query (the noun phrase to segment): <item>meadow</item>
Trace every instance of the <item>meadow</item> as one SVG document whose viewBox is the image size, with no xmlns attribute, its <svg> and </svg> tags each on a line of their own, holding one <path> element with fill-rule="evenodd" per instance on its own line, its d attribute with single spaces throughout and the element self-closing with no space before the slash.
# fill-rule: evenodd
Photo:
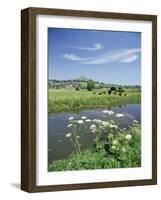
<svg viewBox="0 0 161 200">
<path fill-rule="evenodd" d="M 126 92 L 121 94 L 121 97 L 118 93 L 109 95 L 108 93 L 104 92 L 104 90 L 96 90 L 96 89 L 91 91 L 85 90 L 81 90 L 77 91 L 68 89 L 62 89 L 58 90 L 54 89 L 49 89 L 48 92 L 48 113 L 56 113 L 66 111 L 78 111 L 82 109 L 89 108 L 94 108 L 105 107 L 110 108 L 114 106 L 124 105 L 127 104 L 131 104 L 140 103 L 141 101 L 141 93 L 138 89 L 130 90 L 127 89 Z"/>
</svg>

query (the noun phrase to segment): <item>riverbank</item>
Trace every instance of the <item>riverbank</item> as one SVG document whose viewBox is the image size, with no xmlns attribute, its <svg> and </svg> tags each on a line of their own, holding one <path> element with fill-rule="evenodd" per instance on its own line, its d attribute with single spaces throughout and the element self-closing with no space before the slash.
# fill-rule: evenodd
<svg viewBox="0 0 161 200">
<path fill-rule="evenodd" d="M 97 108 L 101 107 L 112 108 L 110 107 L 128 104 L 140 103 L 141 101 L 141 93 L 136 91 L 128 91 L 120 96 L 117 94 L 113 94 L 109 95 L 98 91 L 91 91 L 83 90 L 79 91 L 71 90 L 54 90 L 50 89 L 48 93 L 48 113 L 55 113 L 69 111 L 78 111 L 82 109 L 89 108 Z"/>
<path fill-rule="evenodd" d="M 54 161 L 49 164 L 48 170 L 51 171 L 55 171 L 78 170 L 96 169 L 119 168 L 140 167 L 141 163 L 141 129 L 140 125 L 134 125 L 134 126 L 128 129 L 129 130 L 124 130 L 120 129 L 113 133 L 108 134 L 106 139 L 104 142 L 100 142 L 95 146 L 91 149 L 86 150 L 81 153 L 74 153 L 67 159 Z"/>
</svg>

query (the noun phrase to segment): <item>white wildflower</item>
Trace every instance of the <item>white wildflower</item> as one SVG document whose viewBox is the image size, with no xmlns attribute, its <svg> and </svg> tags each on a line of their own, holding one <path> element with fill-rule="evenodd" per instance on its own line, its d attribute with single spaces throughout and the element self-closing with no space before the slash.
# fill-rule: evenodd
<svg viewBox="0 0 161 200">
<path fill-rule="evenodd" d="M 113 128 L 113 125 L 109 123 L 108 127 L 109 125 L 109 128 Z"/>
<path fill-rule="evenodd" d="M 84 121 L 88 122 L 91 122 L 91 119 L 87 119 Z"/>
<path fill-rule="evenodd" d="M 119 113 L 114 116 L 119 118 L 120 117 L 124 117 L 124 115 L 122 114 L 119 114 Z"/>
<path fill-rule="evenodd" d="M 117 130 L 118 126 L 116 125 L 112 125 L 114 129 L 115 127 Z"/>
<path fill-rule="evenodd" d="M 68 128 L 73 126 L 73 124 L 68 124 L 67 126 Z"/>
<path fill-rule="evenodd" d="M 128 133 L 125 137 L 125 139 L 130 140 L 132 139 L 132 136 L 129 134 Z"/>
<path fill-rule="evenodd" d="M 78 124 L 83 124 L 84 123 L 83 120 L 78 120 L 78 122 L 77 120 Z"/>
<path fill-rule="evenodd" d="M 106 110 L 101 111 L 104 113 L 106 113 L 110 115 L 114 114 L 114 112 L 112 111 Z"/>
<path fill-rule="evenodd" d="M 95 133 L 96 131 L 96 125 L 94 124 L 92 124 L 89 129 L 92 133 Z"/>
<path fill-rule="evenodd" d="M 81 136 L 77 136 L 78 140 L 80 137 Z"/>
<path fill-rule="evenodd" d="M 101 112 L 105 113 L 108 113 L 108 110 L 104 110 Z"/>
<path fill-rule="evenodd" d="M 134 123 L 138 123 L 138 121 L 137 120 L 133 120 Z"/>
<path fill-rule="evenodd" d="M 118 143 L 118 140 L 114 139 L 116 140 L 113 140 L 112 144 L 115 145 L 119 144 Z"/>
<path fill-rule="evenodd" d="M 99 129 L 102 129 L 100 130 L 104 129 L 104 126 L 99 126 Z"/>
<path fill-rule="evenodd" d="M 112 128 L 119 128 L 117 127 L 119 126 L 115 125 L 109 123 L 109 127 Z"/>
<path fill-rule="evenodd" d="M 70 121 L 74 119 L 74 117 L 70 117 L 68 120 Z"/>
<path fill-rule="evenodd" d="M 110 115 L 114 114 L 114 112 L 112 111 L 108 111 L 109 116 Z"/>
<path fill-rule="evenodd" d="M 94 122 L 98 124 L 101 124 L 103 122 L 99 119 L 93 119 L 92 122 Z"/>
<path fill-rule="evenodd" d="M 111 124 L 107 121 L 102 121 L 102 125 L 105 127 L 109 127 L 110 125 Z"/>
<path fill-rule="evenodd" d="M 116 149 L 116 146 L 112 145 L 111 149 L 114 150 Z"/>
<path fill-rule="evenodd" d="M 71 137 L 72 134 L 70 133 L 68 133 L 64 136 L 67 137 Z"/>
<path fill-rule="evenodd" d="M 82 116 L 82 117 L 80 118 L 84 120 L 88 118 L 84 116 Z"/>
</svg>

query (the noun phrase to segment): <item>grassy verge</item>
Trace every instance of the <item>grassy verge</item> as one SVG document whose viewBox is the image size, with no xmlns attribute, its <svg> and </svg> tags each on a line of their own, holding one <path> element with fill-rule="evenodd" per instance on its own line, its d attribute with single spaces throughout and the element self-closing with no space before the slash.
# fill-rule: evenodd
<svg viewBox="0 0 161 200">
<path fill-rule="evenodd" d="M 124 95 L 121 96 L 117 95 L 111 95 L 105 94 L 99 95 L 99 94 L 92 91 L 80 90 L 82 91 L 66 90 L 49 90 L 48 97 L 48 112 L 51 113 L 55 113 L 65 111 L 75 111 L 80 110 L 84 108 L 107 107 L 109 108 L 113 106 L 136 103 L 140 103 L 141 99 L 141 93 L 137 92 L 128 92 L 126 96 Z"/>
<path fill-rule="evenodd" d="M 118 132 L 114 134 L 114 140 L 108 139 L 107 138 L 105 142 L 100 142 L 98 146 L 88 150 L 84 151 L 81 154 L 77 153 L 73 154 L 68 158 L 70 159 L 54 161 L 53 162 L 49 164 L 49 166 L 48 170 L 51 171 L 55 171 L 76 170 L 99 169 L 115 168 L 119 168 L 138 167 L 141 165 L 141 130 L 140 125 L 136 125 L 123 132 Z M 131 139 L 127 139 L 129 135 L 131 135 Z"/>
</svg>

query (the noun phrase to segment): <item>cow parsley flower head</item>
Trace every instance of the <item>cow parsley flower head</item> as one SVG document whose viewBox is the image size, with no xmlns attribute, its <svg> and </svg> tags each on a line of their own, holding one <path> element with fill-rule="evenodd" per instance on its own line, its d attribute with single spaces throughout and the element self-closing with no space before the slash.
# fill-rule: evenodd
<svg viewBox="0 0 161 200">
<path fill-rule="evenodd" d="M 68 124 L 67 126 L 68 128 L 73 126 L 73 124 Z"/>
<path fill-rule="evenodd" d="M 113 128 L 117 129 L 119 127 L 116 125 L 112 125 L 112 129 Z"/>
<path fill-rule="evenodd" d="M 121 118 L 119 117 L 124 117 L 124 115 L 120 113 L 116 114 L 115 117 Z"/>
<path fill-rule="evenodd" d="M 94 124 L 92 124 L 89 129 L 92 133 L 95 133 L 96 131 L 96 125 Z"/>
<path fill-rule="evenodd" d="M 87 119 L 84 121 L 88 122 L 91 122 L 91 119 Z"/>
<path fill-rule="evenodd" d="M 112 145 L 111 149 L 114 150 L 116 150 L 116 146 Z"/>
<path fill-rule="evenodd" d="M 106 110 L 101 111 L 106 114 L 106 113 L 110 115 L 111 115 L 115 113 L 112 111 Z"/>
<path fill-rule="evenodd" d="M 84 120 L 88 118 L 86 116 L 82 116 L 82 117 L 80 118 Z"/>
<path fill-rule="evenodd" d="M 92 122 L 94 122 L 98 124 L 101 124 L 102 122 L 102 120 L 98 119 L 93 119 Z"/>
<path fill-rule="evenodd" d="M 129 134 L 128 133 L 125 137 L 125 139 L 130 140 L 132 139 L 132 136 Z"/>
<path fill-rule="evenodd" d="M 78 122 L 77 120 L 78 124 L 83 124 L 84 123 L 83 120 L 78 120 Z"/>
<path fill-rule="evenodd" d="M 100 127 L 99 125 L 99 129 L 104 130 L 105 127 L 101 125 Z"/>
<path fill-rule="evenodd" d="M 70 121 L 74 119 L 74 117 L 70 117 L 69 120 Z"/>
<path fill-rule="evenodd" d="M 68 133 L 64 136 L 67 137 L 71 137 L 72 134 L 70 133 Z"/>
<path fill-rule="evenodd" d="M 110 125 L 111 124 L 107 121 L 102 121 L 102 125 L 105 127 L 109 127 Z"/>
<path fill-rule="evenodd" d="M 116 140 L 113 140 L 112 144 L 115 145 L 119 144 L 118 143 L 118 140 L 114 139 Z"/>
</svg>

